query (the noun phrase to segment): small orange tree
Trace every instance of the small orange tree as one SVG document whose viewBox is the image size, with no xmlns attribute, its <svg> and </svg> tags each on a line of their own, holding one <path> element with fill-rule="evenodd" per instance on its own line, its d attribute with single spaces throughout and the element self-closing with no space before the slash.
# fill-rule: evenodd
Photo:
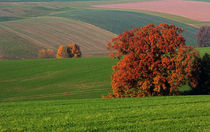
<svg viewBox="0 0 210 132">
<path fill-rule="evenodd" d="M 57 58 L 72 58 L 72 57 L 76 58 L 81 57 L 81 52 L 79 46 L 73 43 L 74 44 L 71 44 L 67 46 L 63 46 L 61 45 L 58 50 L 57 54 Z"/>
<path fill-rule="evenodd" d="M 68 44 L 68 48 L 69 52 L 68 50 L 69 54 L 70 57 L 76 57 L 74 58 L 81 57 L 81 53 L 80 48 L 79 46 L 73 43 L 69 45 Z"/>
<path fill-rule="evenodd" d="M 64 47 L 61 45 L 58 50 L 57 53 L 56 58 L 63 58 L 63 52 L 62 54 Z"/>
<path fill-rule="evenodd" d="M 164 23 L 156 26 L 152 24 L 146 26 L 141 28 L 136 28 L 129 31 L 126 31 L 122 34 L 120 34 L 109 43 L 107 48 L 113 51 L 110 55 L 114 58 L 118 58 L 119 62 L 113 67 L 113 72 L 111 76 L 111 85 L 114 93 L 110 93 L 107 97 L 110 98 L 115 97 L 119 98 L 124 97 L 132 97 L 153 96 L 174 95 L 178 94 L 178 88 L 185 84 L 187 80 L 191 80 L 190 82 L 192 86 L 197 86 L 196 77 L 193 77 L 192 72 L 197 68 L 194 68 L 196 61 L 195 61 L 199 54 L 196 49 L 190 46 L 186 46 L 184 37 L 181 35 L 182 29 L 175 26 Z"/>
<path fill-rule="evenodd" d="M 39 49 L 38 58 L 55 58 L 56 54 L 55 53 L 52 49 L 41 49 L 40 51 Z"/>
</svg>

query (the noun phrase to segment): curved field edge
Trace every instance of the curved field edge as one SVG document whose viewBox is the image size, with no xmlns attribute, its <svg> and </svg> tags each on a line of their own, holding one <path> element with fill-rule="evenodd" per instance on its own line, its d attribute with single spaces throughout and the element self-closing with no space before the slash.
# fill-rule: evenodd
<svg viewBox="0 0 210 132">
<path fill-rule="evenodd" d="M 0 127 L 1 131 L 210 131 L 210 113 L 209 109 L 210 105 L 210 96 L 172 96 L 170 97 L 155 97 L 135 98 L 113 99 L 81 99 L 67 100 L 35 101 L 10 102 L 6 103 L 0 103 Z"/>
<path fill-rule="evenodd" d="M 60 45 L 66 45 L 74 42 L 79 45 L 84 56 L 103 56 L 108 54 L 106 47 L 106 43 L 110 41 L 115 35 L 115 34 L 90 24 L 70 19 L 63 18 L 59 17 L 38 17 L 34 18 L 16 21 L 2 22 L 0 28 L 1 29 L 0 34 L 2 34 L 5 38 L 0 40 L 1 51 L 1 58 L 6 59 L 37 58 L 38 50 L 42 48 L 50 48 L 56 51 Z"/>
<path fill-rule="evenodd" d="M 146 10 L 142 10 L 128 9 L 114 9 L 98 7 L 92 7 L 94 8 L 89 8 L 93 10 L 99 10 L 97 9 L 104 10 L 112 10 L 127 11 L 131 12 L 142 13 L 154 16 L 160 17 L 174 21 L 179 22 L 177 23 L 182 23 L 193 27 L 196 28 L 198 28 L 203 25 L 210 25 L 210 22 L 203 22 L 194 20 L 184 17 L 170 14 L 158 12 L 150 11 Z"/>
<path fill-rule="evenodd" d="M 155 24 L 157 25 L 161 23 L 166 23 L 173 24 L 186 30 L 183 32 L 183 36 L 185 37 L 187 41 L 185 42 L 189 45 L 191 45 L 195 46 L 196 44 L 196 34 L 197 28 L 181 23 L 164 18 L 157 16 L 148 15 L 148 14 L 134 12 L 117 10 L 99 10 L 101 9 L 95 10 L 86 9 L 82 10 L 70 11 L 58 14 L 54 14 L 53 16 L 60 17 L 69 18 L 89 23 L 101 28 L 105 29 L 116 34 L 122 33 L 126 30 L 128 30 L 139 27 L 144 26 L 148 24 Z"/>
<path fill-rule="evenodd" d="M 0 102 L 14 101 L 29 100 L 40 100 L 63 99 L 90 98 L 101 98 L 103 95 L 107 95 L 110 91 L 112 93 L 110 76 L 112 72 L 112 66 L 116 64 L 117 61 L 107 57 L 99 57 L 97 58 L 90 58 L 68 59 L 45 59 L 23 60 L 0 61 Z M 200 48 L 199 50 L 202 56 L 205 52 L 210 54 L 209 48 Z M 190 90 L 189 86 L 187 85 L 180 90 L 183 91 Z"/>
</svg>

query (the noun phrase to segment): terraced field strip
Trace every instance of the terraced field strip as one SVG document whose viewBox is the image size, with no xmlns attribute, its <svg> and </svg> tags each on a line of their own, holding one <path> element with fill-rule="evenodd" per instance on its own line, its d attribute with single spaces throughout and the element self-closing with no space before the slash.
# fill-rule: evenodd
<svg viewBox="0 0 210 132">
<path fill-rule="evenodd" d="M 93 7 L 102 7 L 111 8 L 130 9 L 148 10 L 150 11 L 161 12 L 176 15 L 185 17 L 196 20 L 201 21 L 210 21 L 210 3 L 204 2 L 193 1 L 175 0 L 177 1 L 171 0 L 161 0 L 161 1 L 143 2 L 128 3 L 120 4 L 102 5 L 96 5 Z"/>
<path fill-rule="evenodd" d="M 9 42 L 11 38 L 12 33 L 13 34 L 20 37 L 21 38 L 23 38 L 33 44 L 37 45 L 38 49 L 42 48 L 40 47 L 47 48 L 51 48 L 55 50 L 57 50 L 60 44 L 61 45 L 66 45 L 71 43 L 74 42 L 80 46 L 83 54 L 83 56 L 101 56 L 108 55 L 108 53 L 106 49 L 106 43 L 110 41 L 115 35 L 115 34 L 97 27 L 93 25 L 75 20 L 58 17 L 37 17 L 39 18 L 26 19 L 17 21 L 3 22 L 1 24 L 5 31 L 6 30 L 11 33 L 11 35 L 5 36 L 4 40 Z M 8 47 L 4 43 L 0 43 L 0 45 L 4 45 L 4 47 Z M 34 49 L 29 49 L 27 50 L 33 52 Z M 22 47 L 20 46 L 25 44 L 24 43 L 17 46 Z M 8 52 L 10 52 L 10 49 L 8 49 Z M 15 48 L 17 45 L 14 45 Z M 15 55 L 18 56 L 18 54 Z"/>
<path fill-rule="evenodd" d="M 31 101 L 9 102 L 0 103 L 0 127 L 1 131 L 162 131 L 171 131 L 169 132 L 178 131 L 210 131 L 210 96 L 174 96 L 172 97 L 155 97 L 135 98 L 113 99 L 84 99 L 62 100 L 57 100 L 45 101 L 41 100 L 37 101 Z"/>
</svg>

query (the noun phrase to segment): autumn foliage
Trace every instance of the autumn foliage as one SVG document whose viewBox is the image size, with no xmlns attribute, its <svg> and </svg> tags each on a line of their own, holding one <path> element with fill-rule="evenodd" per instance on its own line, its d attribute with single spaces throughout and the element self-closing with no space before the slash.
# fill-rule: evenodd
<svg viewBox="0 0 210 132">
<path fill-rule="evenodd" d="M 38 58 L 55 58 L 56 56 L 55 52 L 53 51 L 55 50 L 49 49 L 41 49 L 40 51 L 39 49 Z"/>
<path fill-rule="evenodd" d="M 79 46 L 73 43 L 74 44 L 66 45 L 68 46 L 63 46 L 61 45 L 58 50 L 57 52 L 57 56 L 55 57 L 60 58 L 74 58 L 72 57 L 76 58 L 81 57 L 81 53 L 80 48 Z"/>
<path fill-rule="evenodd" d="M 102 96 L 105 98 L 110 98 L 133 97 L 154 96 L 177 95 L 180 87 L 188 81 L 194 88 L 197 84 L 197 76 L 194 76 L 193 72 L 198 72 L 199 68 L 196 67 L 197 59 L 200 56 L 196 49 L 190 46 L 186 46 L 184 37 L 180 34 L 184 30 L 173 25 L 164 24 L 156 25 L 150 24 L 141 28 L 136 28 L 118 35 L 117 37 L 112 39 L 112 42 L 108 43 L 108 49 L 112 51 L 110 55 L 114 58 L 118 58 L 119 60 L 117 64 L 113 68 L 113 72 L 111 76 L 111 85 L 114 93 L 111 93 L 107 96 Z"/>
</svg>

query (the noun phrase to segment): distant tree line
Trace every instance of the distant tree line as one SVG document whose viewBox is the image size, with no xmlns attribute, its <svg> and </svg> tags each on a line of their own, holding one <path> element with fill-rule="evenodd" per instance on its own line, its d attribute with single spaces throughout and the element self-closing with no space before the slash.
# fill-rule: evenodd
<svg viewBox="0 0 210 132">
<path fill-rule="evenodd" d="M 62 46 L 64 45 L 59 46 L 58 50 L 57 51 L 57 55 L 54 50 L 50 49 L 40 49 L 38 54 L 38 58 L 77 58 L 82 56 L 82 54 L 79 46 L 74 43 L 68 45 L 66 46 Z"/>
</svg>

